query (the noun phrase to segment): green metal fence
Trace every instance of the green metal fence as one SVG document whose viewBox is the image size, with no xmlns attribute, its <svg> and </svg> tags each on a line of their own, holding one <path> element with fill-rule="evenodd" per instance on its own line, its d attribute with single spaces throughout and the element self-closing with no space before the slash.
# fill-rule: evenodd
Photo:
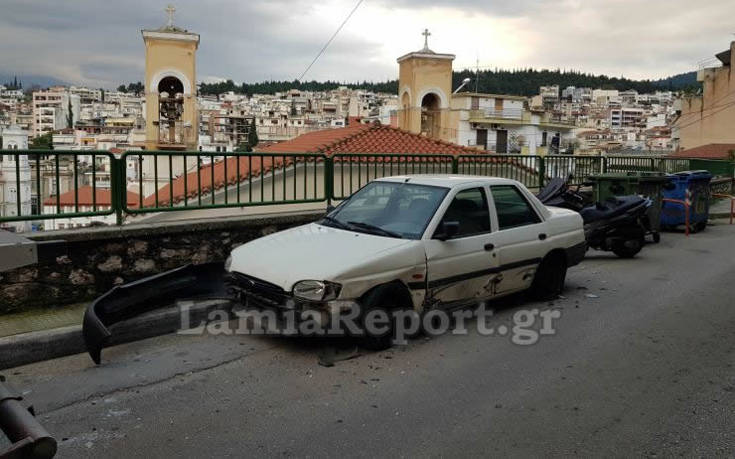
<svg viewBox="0 0 735 459">
<path fill-rule="evenodd" d="M 4 208 L 0 215 L 0 222 L 35 221 L 47 219 L 104 216 L 113 214 L 117 207 L 114 201 L 114 194 L 109 191 L 117 188 L 112 182 L 117 173 L 118 164 L 112 154 L 101 151 L 0 150 L 0 170 L 5 171 L 0 177 L 4 184 L 5 195 L 0 201 Z"/>
<path fill-rule="evenodd" d="M 625 172 L 654 171 L 670 173 L 697 168 L 709 169 L 720 177 L 733 178 L 733 165 L 729 162 L 698 162 L 687 159 L 634 156 L 579 156 L 561 155 L 537 156 L 521 155 L 361 154 L 337 154 L 333 155 L 293 153 L 275 154 L 271 153 L 143 151 L 129 152 L 118 158 L 109 153 L 100 151 L 11 151 L 0 151 L 0 170 L 5 172 L 0 178 L 15 193 L 0 197 L 0 222 L 35 221 L 63 218 L 117 216 L 106 223 L 122 224 L 125 216 L 148 213 L 285 204 L 318 203 L 344 199 L 372 180 L 385 176 L 409 174 L 454 174 L 492 176 L 514 179 L 533 189 L 538 189 L 556 177 L 567 178 L 573 183 L 581 183 L 590 176 L 603 172 Z M 29 196 L 33 205 L 28 207 Z"/>
<path fill-rule="evenodd" d="M 132 173 L 138 198 L 133 204 L 123 204 L 123 212 L 130 214 L 220 208 L 322 202 L 326 200 L 325 175 L 326 156 L 318 154 L 287 154 L 224 152 L 127 152 L 120 159 Z"/>
<path fill-rule="evenodd" d="M 543 171 L 543 158 L 535 156 L 521 155 L 481 155 L 462 155 L 457 158 L 457 166 L 456 173 L 466 175 L 492 176 L 497 177 L 507 178 L 519 181 L 529 188 L 535 188 L 539 187 L 539 183 L 543 181 L 540 171 Z"/>
<path fill-rule="evenodd" d="M 331 182 L 330 199 L 341 200 L 346 198 L 372 180 L 382 177 L 397 175 L 414 174 L 447 174 L 455 172 L 455 157 L 451 155 L 419 154 L 415 155 L 393 154 L 335 154 L 329 160 L 331 172 L 327 180 Z"/>
</svg>

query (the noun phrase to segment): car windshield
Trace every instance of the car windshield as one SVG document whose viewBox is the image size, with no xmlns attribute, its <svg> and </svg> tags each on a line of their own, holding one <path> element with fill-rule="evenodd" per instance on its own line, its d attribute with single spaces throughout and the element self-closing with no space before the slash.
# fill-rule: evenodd
<svg viewBox="0 0 735 459">
<path fill-rule="evenodd" d="M 448 188 L 413 184 L 405 182 L 387 182 L 377 181 L 369 184 L 357 192 L 325 218 L 321 223 L 330 226 L 389 237 L 412 239 L 419 239 L 448 191 Z"/>
</svg>

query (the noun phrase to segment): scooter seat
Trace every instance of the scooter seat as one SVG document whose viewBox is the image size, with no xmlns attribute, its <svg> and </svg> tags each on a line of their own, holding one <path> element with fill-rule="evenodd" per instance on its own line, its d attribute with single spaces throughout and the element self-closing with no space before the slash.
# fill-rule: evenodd
<svg viewBox="0 0 735 459">
<path fill-rule="evenodd" d="M 609 198 L 602 202 L 586 207 L 580 211 L 580 213 L 585 223 L 613 218 L 622 214 L 642 204 L 646 199 L 636 195 L 629 195 L 631 196 L 613 197 Z"/>
</svg>

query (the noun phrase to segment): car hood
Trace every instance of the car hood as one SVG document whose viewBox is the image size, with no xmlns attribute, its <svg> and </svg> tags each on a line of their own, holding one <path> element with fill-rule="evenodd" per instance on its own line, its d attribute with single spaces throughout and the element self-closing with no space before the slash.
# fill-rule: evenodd
<svg viewBox="0 0 735 459">
<path fill-rule="evenodd" d="M 350 272 L 356 267 L 373 259 L 386 256 L 388 252 L 405 245 L 416 241 L 365 234 L 320 225 L 313 223 L 269 235 L 247 243 L 233 250 L 232 257 L 231 270 L 263 280 L 279 286 L 285 290 L 290 291 L 295 283 L 302 280 L 325 280 L 334 281 L 343 273 Z"/>
</svg>

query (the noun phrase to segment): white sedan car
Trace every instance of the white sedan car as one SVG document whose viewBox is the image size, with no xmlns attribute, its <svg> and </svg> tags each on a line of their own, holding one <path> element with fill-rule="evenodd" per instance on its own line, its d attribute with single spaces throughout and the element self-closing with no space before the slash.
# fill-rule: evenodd
<svg viewBox="0 0 735 459">
<path fill-rule="evenodd" d="M 362 188 L 317 222 L 276 233 L 247 243 L 235 249 L 226 263 L 230 283 L 243 301 L 261 308 L 276 310 L 316 311 L 325 320 L 346 310 L 360 309 L 361 316 L 372 310 L 412 310 L 420 315 L 430 310 L 462 307 L 528 289 L 539 299 L 559 295 L 564 285 L 567 268 L 581 262 L 586 250 L 582 219 L 577 212 L 544 206 L 519 182 L 503 178 L 440 175 L 407 175 L 378 179 Z M 391 344 L 390 333 L 365 338 L 367 347 L 384 348 Z"/>
</svg>

